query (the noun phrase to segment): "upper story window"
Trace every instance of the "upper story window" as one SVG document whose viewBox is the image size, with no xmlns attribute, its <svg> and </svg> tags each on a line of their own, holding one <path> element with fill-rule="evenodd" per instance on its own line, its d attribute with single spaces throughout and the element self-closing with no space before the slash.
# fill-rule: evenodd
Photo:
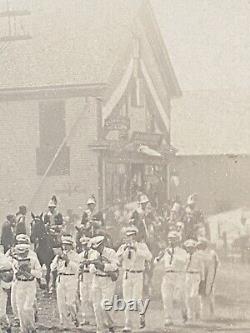
<svg viewBox="0 0 250 333">
<path fill-rule="evenodd" d="M 54 162 L 49 171 L 48 175 L 65 175 L 69 174 L 70 168 L 69 147 L 63 146 L 59 154 L 55 160 L 55 157 L 66 135 L 65 112 L 65 105 L 64 101 L 45 101 L 39 103 L 39 130 L 40 146 L 37 150 L 37 173 L 40 175 L 44 175 L 52 161 Z"/>
</svg>

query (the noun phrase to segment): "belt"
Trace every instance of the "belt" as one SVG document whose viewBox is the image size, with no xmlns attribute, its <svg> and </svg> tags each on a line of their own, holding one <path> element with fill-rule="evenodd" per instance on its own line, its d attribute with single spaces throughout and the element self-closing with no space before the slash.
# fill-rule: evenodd
<svg viewBox="0 0 250 333">
<path fill-rule="evenodd" d="M 170 271 L 165 271 L 165 273 L 184 273 L 180 271 L 168 270 Z"/>
<path fill-rule="evenodd" d="M 199 274 L 199 272 L 197 271 L 188 271 L 185 273 L 192 274 Z"/>
<path fill-rule="evenodd" d="M 4 269 L 0 270 L 0 273 L 4 273 L 12 271 L 12 267 L 11 269 Z"/>
<path fill-rule="evenodd" d="M 110 277 L 110 276 L 106 274 L 104 275 L 105 274 L 96 273 L 96 276 L 103 277 Z"/>
<path fill-rule="evenodd" d="M 87 273 L 90 273 L 89 270 L 83 270 L 85 271 L 81 271 L 79 274 L 80 281 L 83 282 L 83 275 Z"/>
<path fill-rule="evenodd" d="M 126 272 L 131 273 L 142 273 L 145 271 L 141 270 L 132 270 L 126 269 Z"/>
<path fill-rule="evenodd" d="M 67 274 L 69 273 L 60 273 L 57 275 L 62 276 L 74 276 L 77 274 L 71 273 Z"/>
<path fill-rule="evenodd" d="M 18 278 L 17 276 L 17 280 L 20 281 L 25 282 L 29 281 L 29 282 L 34 280 L 36 278 L 33 277 L 28 279 L 26 278 Z"/>
</svg>

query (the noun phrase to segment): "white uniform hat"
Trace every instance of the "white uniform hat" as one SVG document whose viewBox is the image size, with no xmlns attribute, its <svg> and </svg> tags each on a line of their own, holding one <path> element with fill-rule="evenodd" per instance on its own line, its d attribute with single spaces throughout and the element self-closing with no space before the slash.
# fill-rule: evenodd
<svg viewBox="0 0 250 333">
<path fill-rule="evenodd" d="M 30 245 L 28 244 L 22 243 L 20 244 L 16 244 L 15 247 L 15 252 L 18 254 L 22 254 L 26 252 L 26 251 L 30 249 Z"/>
<path fill-rule="evenodd" d="M 193 210 L 188 206 L 185 208 L 185 212 L 188 214 L 193 214 Z"/>
<path fill-rule="evenodd" d="M 176 228 L 177 227 L 181 229 L 184 229 L 184 223 L 180 221 L 179 220 L 176 224 Z"/>
<path fill-rule="evenodd" d="M 80 242 L 81 244 L 85 244 L 89 243 L 89 242 L 91 238 L 88 237 L 84 235 L 84 236 L 80 238 Z"/>
<path fill-rule="evenodd" d="M 90 239 L 90 246 L 94 249 L 98 248 L 100 244 L 101 245 L 102 244 L 105 238 L 104 236 L 96 236 Z"/>
<path fill-rule="evenodd" d="M 72 236 L 70 235 L 65 235 L 61 237 L 61 244 L 69 245 L 73 245 L 74 242 Z"/>
<path fill-rule="evenodd" d="M 126 235 L 128 236 L 133 235 L 138 233 L 138 229 L 134 226 L 130 226 L 132 227 L 128 227 L 126 230 Z"/>
<path fill-rule="evenodd" d="M 141 204 L 150 202 L 149 201 L 149 200 L 147 196 L 148 195 L 144 195 L 144 194 L 140 196 L 139 204 L 140 203 Z"/>
<path fill-rule="evenodd" d="M 55 195 L 54 194 L 48 204 L 48 207 L 56 207 L 57 205 L 57 199 Z"/>
<path fill-rule="evenodd" d="M 198 245 L 203 244 L 208 244 L 209 241 L 208 240 L 206 237 L 198 237 Z"/>
<path fill-rule="evenodd" d="M 178 213 L 180 211 L 181 207 L 182 206 L 178 203 L 176 201 L 173 205 L 173 208 L 172 206 L 171 211 Z"/>
<path fill-rule="evenodd" d="M 96 204 L 96 200 L 94 196 L 90 196 L 87 201 L 87 205 L 92 204 Z"/>
<path fill-rule="evenodd" d="M 180 237 L 178 233 L 175 231 L 170 231 L 168 234 L 168 238 L 175 238 L 176 239 Z"/>
<path fill-rule="evenodd" d="M 196 241 L 192 239 L 189 239 L 185 241 L 184 244 L 185 247 L 196 247 L 197 245 L 197 241 Z"/>
<path fill-rule="evenodd" d="M 25 234 L 18 234 L 16 237 L 16 242 L 19 244 L 30 244 L 30 240 L 29 236 L 28 236 Z"/>
<path fill-rule="evenodd" d="M 187 199 L 187 205 L 191 205 L 195 203 L 196 203 L 197 199 L 197 193 L 192 193 L 194 194 L 189 195 Z"/>
</svg>

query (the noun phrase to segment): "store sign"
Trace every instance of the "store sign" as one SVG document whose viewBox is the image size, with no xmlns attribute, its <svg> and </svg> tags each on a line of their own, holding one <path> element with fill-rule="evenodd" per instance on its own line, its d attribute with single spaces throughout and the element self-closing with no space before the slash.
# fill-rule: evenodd
<svg viewBox="0 0 250 333">
<path fill-rule="evenodd" d="M 138 144 L 151 146 L 155 147 L 160 146 L 163 138 L 162 134 L 155 133 L 137 132 L 133 132 L 131 140 L 134 143 Z"/>
<path fill-rule="evenodd" d="M 104 123 L 105 129 L 110 131 L 113 130 L 124 131 L 128 131 L 130 127 L 130 121 L 128 117 L 120 116 L 116 116 L 114 117 L 110 117 L 105 120 L 105 125 Z"/>
</svg>

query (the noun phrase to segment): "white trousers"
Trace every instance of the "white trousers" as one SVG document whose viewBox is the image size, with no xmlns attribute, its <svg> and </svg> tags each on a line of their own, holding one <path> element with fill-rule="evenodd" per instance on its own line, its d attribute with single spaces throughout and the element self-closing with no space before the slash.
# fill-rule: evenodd
<svg viewBox="0 0 250 333">
<path fill-rule="evenodd" d="M 80 277 L 80 292 L 81 308 L 83 321 L 87 320 L 90 316 L 93 310 L 92 309 L 92 288 L 93 276 L 92 274 L 87 272 L 88 273 L 83 273 Z"/>
<path fill-rule="evenodd" d="M 15 282 L 16 286 L 16 290 L 15 295 L 18 314 L 18 315 L 20 322 L 20 332 L 23 333 L 28 333 L 33 332 L 31 331 L 35 329 L 34 308 L 34 304 L 36 296 L 36 280 L 32 280 L 34 281 L 17 281 Z"/>
<path fill-rule="evenodd" d="M 114 297 L 115 286 L 115 282 L 112 281 L 110 277 L 105 277 L 95 276 L 93 277 L 92 292 L 93 306 L 94 310 L 97 328 L 97 333 L 101 333 L 105 332 L 105 329 L 109 327 L 113 327 L 113 321 L 110 312 L 106 311 L 104 308 L 104 301 L 108 300 L 108 301 L 112 303 L 113 295 Z"/>
<path fill-rule="evenodd" d="M 124 272 L 123 279 L 123 297 L 127 305 L 127 302 L 132 300 L 135 301 L 142 300 L 143 294 L 143 272 L 138 273 Z M 125 327 L 127 328 L 131 328 L 132 322 L 132 315 L 131 310 L 130 312 L 128 308 L 126 305 L 125 314 Z"/>
<path fill-rule="evenodd" d="M 5 331 L 9 326 L 9 321 L 6 313 L 7 299 L 8 297 L 7 293 L 4 289 L 0 287 L 0 333 L 5 332 Z"/>
<path fill-rule="evenodd" d="M 16 299 L 16 293 L 17 285 L 17 281 L 13 281 L 12 283 L 11 292 L 11 304 L 14 317 L 16 320 L 18 317 L 18 313 Z"/>
<path fill-rule="evenodd" d="M 161 287 L 161 291 L 164 311 L 164 320 L 167 321 L 172 321 L 175 316 L 174 309 L 174 301 L 177 300 L 181 307 L 182 316 L 186 315 L 185 292 L 185 274 L 182 273 L 166 272 L 163 278 Z"/>
<path fill-rule="evenodd" d="M 185 287 L 186 298 L 187 314 L 188 320 L 194 321 L 196 319 L 200 317 L 201 308 L 200 301 L 199 292 L 200 278 L 200 274 L 198 273 L 188 273 L 186 274 Z"/>
<path fill-rule="evenodd" d="M 57 295 L 57 302 L 59 314 L 60 322 L 61 325 L 65 325 L 68 321 L 68 317 L 70 316 L 72 321 L 76 319 L 77 315 L 76 305 L 77 303 L 77 285 L 78 283 L 77 276 L 69 275 L 59 275 L 57 279 L 57 289 L 56 287 Z"/>
<path fill-rule="evenodd" d="M 211 295 L 203 295 L 200 297 L 201 305 L 201 315 L 202 319 L 210 319 L 214 314 L 215 303 L 214 294 L 214 290 L 213 288 L 210 294 Z"/>
</svg>

